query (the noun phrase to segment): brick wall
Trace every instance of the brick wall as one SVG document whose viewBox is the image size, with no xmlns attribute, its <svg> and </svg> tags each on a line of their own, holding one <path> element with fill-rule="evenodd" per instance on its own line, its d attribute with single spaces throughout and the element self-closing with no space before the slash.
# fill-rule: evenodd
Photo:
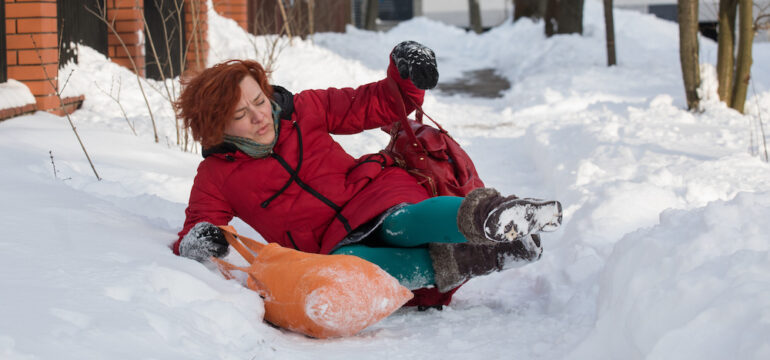
<svg viewBox="0 0 770 360">
<path fill-rule="evenodd" d="M 227 17 L 236 21 L 244 30 L 248 31 L 248 23 L 247 0 L 213 0 L 214 8 L 218 14 Z"/>
<path fill-rule="evenodd" d="M 115 28 L 120 38 L 110 31 L 108 38 L 108 55 L 112 61 L 134 71 L 134 68 L 131 62 L 132 58 L 140 75 L 145 75 L 144 41 L 143 37 L 144 29 L 142 20 L 144 0 L 106 0 L 107 16 L 109 20 L 114 19 Z M 127 47 L 125 49 L 120 42 L 121 38 Z"/>
<path fill-rule="evenodd" d="M 186 56 L 186 69 L 194 71 L 204 69 L 206 66 L 209 48 L 207 32 L 208 30 L 208 21 L 206 0 L 185 0 L 185 30 L 187 41 L 190 44 Z"/>
<path fill-rule="evenodd" d="M 30 90 L 35 97 L 38 110 L 50 111 L 58 109 L 60 105 L 56 92 L 58 70 L 57 4 L 56 0 L 6 0 L 6 31 L 8 71 L 8 77 L 23 82 Z"/>
</svg>

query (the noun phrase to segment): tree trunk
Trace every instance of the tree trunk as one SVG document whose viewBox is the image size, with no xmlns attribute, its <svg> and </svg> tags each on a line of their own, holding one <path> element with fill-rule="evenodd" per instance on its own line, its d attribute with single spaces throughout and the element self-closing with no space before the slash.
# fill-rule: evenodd
<svg viewBox="0 0 770 360">
<path fill-rule="evenodd" d="M 750 78 L 750 72 L 752 63 L 753 25 L 753 4 L 751 0 L 739 0 L 739 35 L 738 52 L 736 60 L 736 70 L 733 90 L 731 107 L 742 113 L 744 112 L 744 105 L 746 98 L 748 85 Z"/>
<path fill-rule="evenodd" d="M 522 17 L 526 17 L 534 19 L 539 19 L 544 17 L 545 13 L 546 2 L 541 0 L 513 0 L 514 6 L 514 15 L 513 20 L 516 21 Z"/>
<path fill-rule="evenodd" d="M 582 27 L 584 0 L 548 0 L 546 11 L 546 27 L 545 31 L 547 36 L 555 34 L 566 34 L 575 33 L 582 34 Z"/>
<path fill-rule="evenodd" d="M 732 88 L 734 69 L 735 24 L 737 5 L 737 0 L 720 0 L 719 6 L 718 39 L 718 57 L 717 61 L 718 91 L 719 98 L 729 106 L 732 101 Z"/>
<path fill-rule="evenodd" d="M 547 37 L 550 37 L 555 34 L 558 28 L 557 17 L 557 11 L 559 7 L 559 0 L 547 0 L 547 3 L 545 13 L 545 32 Z"/>
<path fill-rule="evenodd" d="M 470 27 L 475 33 L 479 34 L 483 31 L 482 26 L 480 6 L 478 0 L 469 0 L 469 21 Z"/>
<path fill-rule="evenodd" d="M 699 102 L 697 91 L 700 84 L 699 62 L 698 27 L 698 0 L 678 0 L 678 12 L 680 52 L 680 59 L 686 95 L 688 109 L 693 110 L 698 108 Z"/>
<path fill-rule="evenodd" d="M 364 25 L 364 29 L 373 31 L 376 30 L 376 20 L 378 16 L 379 8 L 378 4 L 378 0 L 367 0 L 366 4 L 366 15 Z"/>
<path fill-rule="evenodd" d="M 613 5 L 613 0 L 604 0 L 604 8 L 605 26 L 606 34 L 607 52 L 608 66 L 616 65 L 615 35 L 614 28 Z"/>
</svg>

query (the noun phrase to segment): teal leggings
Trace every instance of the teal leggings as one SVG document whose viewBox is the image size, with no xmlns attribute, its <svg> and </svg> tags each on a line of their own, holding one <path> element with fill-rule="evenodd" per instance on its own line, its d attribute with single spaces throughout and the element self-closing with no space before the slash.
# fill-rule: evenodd
<svg viewBox="0 0 770 360">
<path fill-rule="evenodd" d="M 434 272 L 427 246 L 429 242 L 459 243 L 466 242 L 465 237 L 459 232 L 456 219 L 458 209 L 463 198 L 459 197 L 443 196 L 428 199 L 416 204 L 412 204 L 398 210 L 386 217 L 374 235 L 383 246 L 372 246 L 361 244 L 354 244 L 342 246 L 331 253 L 352 255 L 362 258 L 379 266 L 391 275 L 398 279 L 401 284 L 410 289 L 415 289 L 424 287 L 434 284 Z"/>
</svg>

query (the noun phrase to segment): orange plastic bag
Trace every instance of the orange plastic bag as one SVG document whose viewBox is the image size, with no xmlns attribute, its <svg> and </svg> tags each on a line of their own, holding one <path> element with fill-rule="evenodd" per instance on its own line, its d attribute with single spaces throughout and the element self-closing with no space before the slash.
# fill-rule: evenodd
<svg viewBox="0 0 770 360">
<path fill-rule="evenodd" d="M 230 226 L 221 226 L 227 240 L 251 265 L 247 267 L 239 267 L 213 257 L 225 276 L 231 277 L 230 270 L 239 270 L 248 274 L 247 286 L 264 297 L 266 320 L 278 326 L 317 338 L 327 338 L 353 335 L 391 314 L 414 296 L 394 278 L 377 266 L 358 257 L 347 255 L 325 255 L 306 253 L 272 244 L 266 245 L 240 235 Z"/>
</svg>

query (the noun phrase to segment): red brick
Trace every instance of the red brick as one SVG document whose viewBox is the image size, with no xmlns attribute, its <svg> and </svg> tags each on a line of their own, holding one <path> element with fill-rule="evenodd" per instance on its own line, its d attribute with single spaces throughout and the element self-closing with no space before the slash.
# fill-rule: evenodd
<svg viewBox="0 0 770 360">
<path fill-rule="evenodd" d="M 56 90 L 54 86 L 50 82 L 46 80 L 35 80 L 31 81 L 24 81 L 24 84 L 31 90 L 32 94 L 39 95 L 47 95 L 56 94 Z M 53 84 L 56 84 L 56 80 L 54 80 Z"/>
<path fill-rule="evenodd" d="M 115 21 L 115 28 L 118 33 L 124 32 L 135 32 L 144 28 L 142 20 L 125 20 L 123 21 Z"/>
<path fill-rule="evenodd" d="M 107 17 L 110 21 L 114 18 L 116 21 L 125 20 L 129 20 L 142 19 L 142 10 L 136 9 L 108 9 L 107 13 Z"/>
<path fill-rule="evenodd" d="M 19 49 L 50 48 L 58 48 L 58 38 L 56 33 L 43 33 L 41 34 L 15 34 L 6 36 L 6 46 L 8 50 Z"/>
<path fill-rule="evenodd" d="M 14 3 L 6 3 L 6 18 L 35 18 L 42 17 L 55 19 L 57 16 L 57 5 L 55 1 L 51 2 L 24 3 L 20 2 Z"/>
<path fill-rule="evenodd" d="M 194 26 L 192 25 L 187 25 L 185 28 L 187 34 L 189 34 L 193 32 L 194 29 L 197 32 L 202 33 L 208 30 L 208 24 L 204 23 L 200 23 Z"/>
<path fill-rule="evenodd" d="M 34 113 L 37 109 L 37 104 L 27 104 L 27 105 L 16 107 L 4 109 L 0 109 L 0 120 L 4 120 L 13 117 L 29 113 Z"/>
<path fill-rule="evenodd" d="M 8 19 L 5 21 L 6 25 L 6 34 L 15 34 L 16 32 L 16 19 Z"/>
<path fill-rule="evenodd" d="M 42 49 L 38 50 L 18 50 L 18 64 L 22 65 L 37 64 L 41 64 L 40 58 L 43 59 L 42 63 L 53 63 L 58 61 L 59 54 L 57 49 Z"/>
<path fill-rule="evenodd" d="M 127 45 L 125 48 L 119 45 L 114 47 L 113 53 L 110 57 L 126 57 L 129 55 L 135 57 L 142 56 L 142 47 L 138 46 Z M 128 51 L 128 54 L 125 52 L 127 47 Z"/>
<path fill-rule="evenodd" d="M 8 66 L 8 78 L 12 78 L 20 81 L 33 80 L 44 80 L 48 77 L 55 78 L 58 74 L 58 64 L 54 63 L 41 66 L 29 65 L 22 65 Z"/>
<path fill-rule="evenodd" d="M 18 19 L 17 24 L 17 33 L 49 33 L 58 31 L 56 18 L 33 18 L 31 19 Z"/>
<path fill-rule="evenodd" d="M 80 95 L 75 97 L 67 97 L 63 99 L 64 107 L 64 113 L 70 114 L 81 107 L 85 97 L 84 95 Z M 59 114 L 60 116 L 65 114 Z"/>
<path fill-rule="evenodd" d="M 11 50 L 10 50 L 6 52 L 7 65 L 15 65 L 18 63 L 17 56 L 17 51 Z"/>
<path fill-rule="evenodd" d="M 127 45 L 139 44 L 140 38 L 138 34 L 134 32 L 128 33 L 119 33 L 119 37 L 113 34 L 108 34 L 108 44 L 120 45 L 121 41 Z"/>
<path fill-rule="evenodd" d="M 59 98 L 55 95 L 45 95 L 41 96 L 35 96 L 38 110 L 43 111 L 59 110 L 61 105 Z"/>
<path fill-rule="evenodd" d="M 112 8 L 122 8 L 120 9 L 129 8 L 133 8 L 142 9 L 143 7 L 143 0 L 112 0 L 110 6 Z"/>
</svg>

